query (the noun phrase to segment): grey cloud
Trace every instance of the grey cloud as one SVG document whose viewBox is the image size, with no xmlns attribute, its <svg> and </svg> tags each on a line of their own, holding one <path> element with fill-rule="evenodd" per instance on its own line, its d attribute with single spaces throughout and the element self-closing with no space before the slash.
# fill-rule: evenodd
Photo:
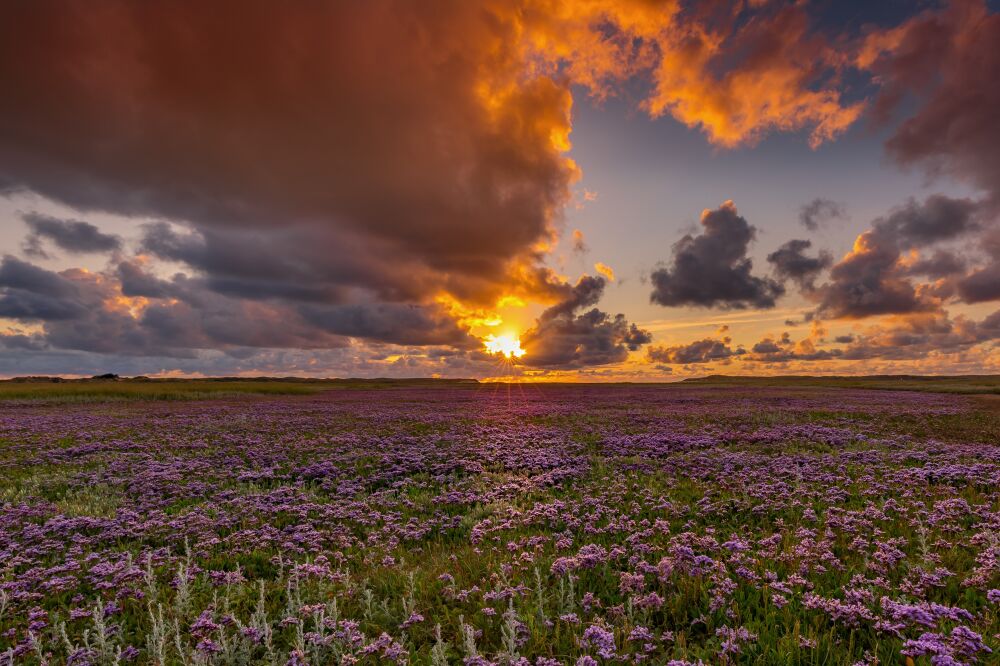
<svg viewBox="0 0 1000 666">
<path fill-rule="evenodd" d="M 775 273 L 781 280 L 789 279 L 795 281 L 802 289 L 809 290 L 813 288 L 815 280 L 822 271 L 830 267 L 834 261 L 830 252 L 820 251 L 816 257 L 807 256 L 805 252 L 812 244 L 810 240 L 792 239 L 767 256 L 767 261 L 774 266 Z"/>
<path fill-rule="evenodd" d="M 753 349 L 752 361 L 764 363 L 783 363 L 791 361 L 844 361 L 883 360 L 894 361 L 919 360 L 935 355 L 960 354 L 974 347 L 1000 339 L 1000 310 L 978 321 L 959 316 L 953 318 L 943 311 L 909 314 L 870 328 L 863 334 L 837 336 L 834 341 L 845 346 L 831 349 L 815 349 L 808 339 L 795 344 L 775 342 L 771 339 L 762 340 Z"/>
<path fill-rule="evenodd" d="M 785 363 L 795 361 L 817 361 L 832 360 L 840 357 L 843 352 L 839 349 L 827 350 L 815 348 L 811 341 L 807 339 L 799 344 L 792 343 L 787 333 L 777 340 L 768 337 L 756 343 L 751 349 L 752 354 L 750 358 L 754 362 L 777 363 Z"/>
<path fill-rule="evenodd" d="M 37 352 L 45 350 L 48 346 L 42 337 L 35 335 L 27 335 L 20 333 L 0 333 L 0 348 L 11 350 L 33 351 Z"/>
<path fill-rule="evenodd" d="M 929 256 L 922 256 L 918 260 L 903 267 L 899 272 L 909 276 L 925 276 L 932 279 L 939 279 L 964 273 L 968 267 L 965 259 L 950 251 L 939 249 Z"/>
<path fill-rule="evenodd" d="M 43 324 L 43 332 L 39 339 L 52 348 L 131 355 L 191 356 L 197 349 L 239 347 L 331 348 L 347 345 L 346 339 L 309 323 L 295 310 L 280 304 L 265 304 L 228 298 L 203 289 L 198 282 L 179 275 L 169 282 L 153 278 L 133 264 L 123 262 L 114 273 L 92 273 L 75 269 L 56 273 L 8 256 L 0 264 L 0 316 Z M 118 300 L 124 283 L 131 292 L 152 299 L 137 316 Z"/>
<path fill-rule="evenodd" d="M 124 261 L 118 264 L 117 273 L 123 295 L 131 297 L 166 298 L 176 294 L 177 292 L 174 284 L 156 277 L 143 270 L 141 266 L 131 261 Z"/>
<path fill-rule="evenodd" d="M 437 307 L 400 304 L 373 303 L 369 304 L 351 304 L 324 306 L 303 306 L 300 311 L 308 322 L 333 334 L 398 344 L 417 345 L 450 345 L 469 348 L 477 343 L 447 313 Z"/>
<path fill-rule="evenodd" d="M 773 307 L 777 298 L 784 293 L 783 285 L 773 280 L 752 275 L 752 260 L 746 256 L 750 242 L 754 239 L 756 231 L 737 211 L 730 200 L 718 208 L 704 213 L 701 220 L 703 232 L 698 236 L 686 235 L 674 246 L 672 264 L 654 271 L 650 276 L 653 287 L 650 302 L 666 306 L 690 306 L 731 308 L 740 309 L 752 307 L 761 308 Z"/>
<path fill-rule="evenodd" d="M 874 68 L 884 86 L 875 108 L 882 118 L 888 118 L 904 99 L 914 101 L 912 114 L 898 124 L 886 144 L 889 155 L 903 165 L 921 165 L 934 175 L 945 173 L 963 179 L 988 193 L 994 204 L 1000 203 L 1000 153 L 996 148 L 1000 143 L 1000 88 L 996 85 L 1000 66 L 1000 16 L 981 0 L 945 3 L 943 8 L 923 12 L 900 27 L 894 46 L 874 63 Z"/>
<path fill-rule="evenodd" d="M 559 302 L 544 311 L 541 316 L 541 320 L 553 319 L 560 316 L 570 315 L 579 309 L 597 304 L 602 296 L 606 285 L 606 279 L 599 276 L 583 275 L 574 287 L 568 288 L 566 296 Z"/>
<path fill-rule="evenodd" d="M 751 351 L 756 354 L 767 354 L 782 352 L 784 348 L 772 339 L 768 338 L 757 343 L 752 347 Z"/>
<path fill-rule="evenodd" d="M 982 207 L 982 203 L 969 199 L 957 199 L 938 194 L 928 196 L 921 204 L 910 198 L 904 205 L 892 211 L 887 217 L 876 220 L 872 227 L 878 234 L 902 249 L 926 247 L 936 242 L 954 239 L 969 232 L 980 228 L 976 215 Z"/>
<path fill-rule="evenodd" d="M 122 241 L 120 237 L 102 232 L 94 225 L 88 222 L 70 219 L 63 219 L 32 212 L 21 216 L 31 232 L 25 242 L 29 254 L 45 254 L 40 245 L 42 240 L 49 241 L 59 248 L 72 254 L 97 253 L 113 252 L 122 248 Z"/>
<path fill-rule="evenodd" d="M 886 314 L 900 314 L 932 310 L 938 307 L 937 303 L 920 294 L 908 277 L 907 268 L 899 263 L 904 251 L 924 248 L 939 242 L 953 240 L 980 228 L 977 219 L 982 204 L 968 199 L 956 199 L 933 194 L 922 203 L 912 200 L 872 223 L 872 228 L 857 238 L 854 250 L 831 269 L 829 282 L 815 289 L 819 304 L 818 312 L 823 316 L 837 318 L 858 318 Z"/>
<path fill-rule="evenodd" d="M 668 347 L 660 346 L 647 349 L 648 356 L 651 361 L 664 364 L 697 364 L 715 362 L 726 362 L 733 357 L 747 353 L 741 348 L 732 349 L 730 338 L 716 339 L 707 338 L 682 345 Z"/>
<path fill-rule="evenodd" d="M 1000 228 L 995 226 L 980 237 L 978 245 L 986 254 L 987 262 L 956 281 L 955 287 L 961 300 L 970 303 L 976 303 L 996 300 L 1000 300 Z"/>
<path fill-rule="evenodd" d="M 79 316 L 85 312 L 86 306 L 80 299 L 78 290 L 73 282 L 59 274 L 36 266 L 8 255 L 0 263 L 0 317 L 32 321 L 67 320 Z"/>
<path fill-rule="evenodd" d="M 994 260 L 994 262 L 969 274 L 957 282 L 957 290 L 962 300 L 968 303 L 975 303 L 1000 300 L 1000 260 Z"/>
<path fill-rule="evenodd" d="M 802 226 L 811 231 L 815 231 L 827 222 L 836 219 L 841 219 L 845 218 L 847 214 L 844 205 L 824 198 L 817 198 L 802 206 L 799 211 L 799 221 Z"/>
<path fill-rule="evenodd" d="M 527 352 L 520 362 L 529 367 L 553 369 L 574 369 L 625 361 L 629 351 L 635 351 L 652 340 L 649 332 L 626 320 L 623 314 L 611 315 L 594 308 L 577 315 L 578 310 L 595 305 L 600 299 L 606 286 L 606 280 L 602 277 L 583 276 L 564 298 L 541 314 L 534 327 L 521 336 L 523 349 Z"/>
</svg>

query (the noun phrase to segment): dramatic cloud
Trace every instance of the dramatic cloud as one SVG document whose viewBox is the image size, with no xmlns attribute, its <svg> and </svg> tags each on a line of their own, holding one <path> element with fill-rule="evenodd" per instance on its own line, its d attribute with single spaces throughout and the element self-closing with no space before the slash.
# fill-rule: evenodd
<svg viewBox="0 0 1000 666">
<path fill-rule="evenodd" d="M 945 173 L 964 179 L 989 193 L 995 205 L 1000 203 L 1000 153 L 995 149 L 1000 143 L 1000 88 L 996 85 L 1000 72 L 1000 14 L 991 13 L 984 0 L 951 0 L 944 9 L 928 11 L 918 15 L 894 30 L 875 32 L 868 38 L 858 63 L 874 71 L 884 84 L 877 108 L 885 118 L 909 96 L 917 97 L 915 111 L 901 123 L 886 144 L 890 155 L 903 164 L 921 165 L 936 173 Z"/>
<path fill-rule="evenodd" d="M 60 219 L 36 213 L 27 213 L 21 217 L 31 231 L 25 241 L 26 253 L 44 257 L 45 253 L 42 247 L 42 240 L 49 241 L 59 248 L 72 254 L 113 252 L 122 248 L 122 241 L 120 237 L 101 232 L 96 226 L 84 221 Z"/>
<path fill-rule="evenodd" d="M 446 10 L 395 2 L 282 7 L 266 2 L 240 2 L 206 13 L 200 3 L 71 2 L 26 4 L 11 9 L 0 35 L 0 180 L 81 209 L 164 218 L 192 227 L 204 245 L 197 267 L 226 286 L 251 281 L 254 288 L 286 295 L 289 283 L 308 284 L 308 297 L 345 288 L 375 291 L 379 300 L 430 301 L 440 290 L 484 303 L 510 288 L 513 264 L 535 261 L 534 245 L 554 234 L 553 221 L 568 199 L 578 169 L 566 156 L 571 99 L 566 85 L 547 75 L 530 76 L 518 16 L 472 3 L 454 3 Z M 239 236 L 241 246 L 225 250 Z"/>
<path fill-rule="evenodd" d="M 978 229 L 977 216 L 980 204 L 967 199 L 956 199 L 934 194 L 921 203 L 911 200 L 885 217 L 876 219 L 871 229 L 858 236 L 852 251 L 831 269 L 830 282 L 816 288 L 819 304 L 818 312 L 821 316 L 836 318 L 860 318 L 876 315 L 909 313 L 937 309 L 941 303 L 930 294 L 921 292 L 907 277 L 912 271 L 903 260 L 903 252 L 925 248 L 939 242 L 953 240 Z"/>
<path fill-rule="evenodd" d="M 814 139 L 830 138 L 856 115 L 854 107 L 842 108 L 834 90 L 811 91 L 806 86 L 819 80 L 815 62 L 831 62 L 818 36 L 792 48 L 807 26 L 806 14 L 794 6 L 746 23 L 746 17 L 681 16 L 673 5 L 600 2 L 539 7 L 470 2 L 452 3 L 448 10 L 385 0 L 367 3 L 282 8 L 267 2 L 241 2 L 207 15 L 199 3 L 25 3 L 11 9 L 0 35 L 0 83 L 7 92 L 0 103 L 0 178 L 8 189 L 25 188 L 80 208 L 165 217 L 204 228 L 259 228 L 280 224 L 300 240 L 288 261 L 312 270 L 328 264 L 331 249 L 361 265 L 372 261 L 400 291 L 415 278 L 430 288 L 466 290 L 470 298 L 496 295 L 514 260 L 531 260 L 533 244 L 552 233 L 552 219 L 567 201 L 577 169 L 561 152 L 568 148 L 570 80 L 605 95 L 609 85 L 650 69 L 655 91 L 648 108 L 704 127 L 713 140 L 732 146 L 768 130 L 814 126 Z M 713 75 L 724 62 L 731 71 L 722 79 Z M 317 246 L 325 249 L 322 263 L 308 250 Z M 354 284 L 340 275 L 329 285 Z"/>
<path fill-rule="evenodd" d="M 477 344 L 442 307 L 400 304 L 362 303 L 327 305 L 270 302 L 228 297 L 206 287 L 205 280 L 179 275 L 168 281 L 151 275 L 135 262 L 121 262 L 113 272 L 97 273 L 74 269 L 56 273 L 8 256 L 0 264 L 0 316 L 43 325 L 39 340 L 54 348 L 106 353 L 191 357 L 197 349 L 282 348 L 315 349 L 345 347 L 351 338 L 406 345 L 445 345 L 467 349 Z"/>
<path fill-rule="evenodd" d="M 10 256 L 4 256 L 0 266 L 0 317 L 33 321 L 52 321 L 73 319 L 86 313 L 86 303 L 82 301 L 76 285 L 65 277 Z"/>
<path fill-rule="evenodd" d="M 651 340 L 647 330 L 595 308 L 614 271 L 597 262 L 599 275 L 570 285 L 551 268 L 547 256 L 557 245 L 581 170 L 569 156 L 573 95 L 623 96 L 652 117 L 671 116 L 720 147 L 750 146 L 773 131 L 801 132 L 813 148 L 840 135 L 864 109 L 843 83 L 851 67 L 870 73 L 881 90 L 876 111 L 913 110 L 887 143 L 893 159 L 964 179 L 988 194 L 982 202 L 936 196 L 878 219 L 838 264 L 805 240 L 790 240 L 768 256 L 773 276 L 755 275 L 748 252 L 757 232 L 729 202 L 703 214 L 701 232 L 681 238 L 665 265 L 652 272 L 652 303 L 672 307 L 771 308 L 791 280 L 816 302 L 816 316 L 848 319 L 890 314 L 940 318 L 944 303 L 957 299 L 974 303 L 1000 298 L 1000 256 L 980 241 L 972 253 L 952 246 L 986 232 L 1000 199 L 997 73 L 1000 26 L 980 0 L 956 0 L 947 9 L 924 12 L 895 29 L 870 29 L 863 38 L 818 29 L 806 3 L 688 3 L 675 0 L 494 0 L 293 4 L 224 0 L 210 11 L 194 0 L 160 2 L 45 0 L 8 6 L 0 37 L 0 196 L 15 195 L 41 211 L 54 202 L 78 211 L 67 220 L 29 212 L 23 253 L 44 260 L 48 252 L 109 255 L 104 270 L 51 270 L 8 256 L 0 265 L 0 317 L 15 323 L 0 339 L 7 360 L 23 354 L 71 353 L 82 368 L 102 353 L 238 368 L 249 355 L 300 364 L 299 349 L 327 353 L 331 366 L 400 372 L 478 370 L 490 359 L 478 356 L 473 332 L 505 303 L 520 301 L 547 308 L 522 339 L 530 368 L 577 369 L 620 362 Z M 700 363 L 734 357 L 802 360 L 837 353 L 769 337 L 748 352 L 724 339 L 650 350 L 663 363 Z M 135 248 L 85 220 L 90 212 L 136 219 Z M 800 222 L 810 230 L 845 215 L 843 205 L 817 198 L 800 209 Z M 587 252 L 582 232 L 571 234 L 572 252 Z M 949 323 L 967 339 L 968 325 L 956 318 Z M 370 345 L 364 355 L 349 356 L 357 345 Z"/>
<path fill-rule="evenodd" d="M 782 280 L 789 279 L 798 283 L 803 290 L 811 290 L 818 275 L 833 264 L 833 256 L 828 252 L 822 251 L 815 257 L 805 256 L 805 251 L 809 249 L 812 244 L 809 240 L 794 239 L 785 243 L 775 251 L 768 255 L 767 261 L 773 265 L 775 273 Z"/>
<path fill-rule="evenodd" d="M 842 219 L 846 217 L 846 208 L 841 204 L 827 199 L 817 198 L 806 204 L 800 208 L 798 221 L 807 229 L 811 231 L 816 231 L 828 221 L 836 219 Z"/>
<path fill-rule="evenodd" d="M 327 332 L 339 335 L 405 345 L 451 345 L 461 347 L 479 346 L 464 330 L 460 329 L 446 311 L 441 308 L 408 304 L 373 303 L 320 306 L 307 305 L 299 309 L 305 320 Z"/>
<path fill-rule="evenodd" d="M 604 277 L 583 276 L 564 299 L 543 312 L 534 326 L 522 336 L 522 346 L 527 351 L 521 362 L 530 367 L 550 369 L 571 369 L 622 362 L 627 358 L 629 351 L 635 351 L 652 340 L 650 333 L 627 321 L 623 313 L 613 316 L 594 308 L 577 315 L 579 310 L 595 305 L 600 299 L 607 283 Z"/>
<path fill-rule="evenodd" d="M 32 192 L 77 209 L 164 220 L 145 230 L 144 250 L 156 259 L 177 262 L 198 275 L 199 290 L 295 311 L 317 326 L 376 340 L 457 340 L 456 327 L 444 334 L 435 304 L 450 299 L 470 308 L 489 307 L 504 295 L 551 302 L 561 290 L 542 263 L 580 170 L 568 156 L 573 85 L 603 99 L 641 78 L 642 105 L 652 116 L 671 115 L 723 147 L 754 142 L 770 131 L 808 130 L 813 146 L 835 136 L 856 119 L 861 106 L 843 103 L 831 79 L 843 65 L 823 37 L 806 33 L 809 20 L 803 8 L 755 5 L 722 12 L 683 9 L 676 2 L 492 0 L 417 4 L 393 0 L 289 6 L 256 0 L 223 3 L 210 12 L 193 0 L 168 3 L 66 1 L 21 3 L 8 9 L 0 34 L 0 193 Z M 121 242 L 84 223 L 38 223 L 24 248 L 43 257 L 42 239 L 70 252 L 114 251 Z M 748 280 L 728 308 L 773 301 L 774 285 Z M 168 291 L 123 269 L 121 290 L 161 299 Z M 390 325 L 436 332 L 413 336 Z"/>
<path fill-rule="evenodd" d="M 746 255 L 750 243 L 755 237 L 756 229 L 740 216 L 732 201 L 727 201 L 717 209 L 704 211 L 701 218 L 703 232 L 698 236 L 686 235 L 674 246 L 672 265 L 655 271 L 649 276 L 654 288 L 650 298 L 652 302 L 666 306 L 688 306 L 734 308 L 739 309 L 752 307 L 763 308 L 773 307 L 776 299 L 784 293 L 784 287 L 776 281 L 752 275 L 752 261 Z"/>
<path fill-rule="evenodd" d="M 769 129 L 793 130 L 810 127 L 810 144 L 814 147 L 838 135 L 856 120 L 862 111 L 862 104 L 847 104 L 826 76 L 836 70 L 842 59 L 816 32 L 809 33 L 809 18 L 801 4 L 786 4 L 772 11 L 763 3 L 732 4 L 728 16 L 724 5 L 706 3 L 692 10 L 691 14 L 721 17 L 715 21 L 699 20 L 678 23 L 675 33 L 657 41 L 662 56 L 654 72 L 654 92 L 646 104 L 653 116 L 668 112 L 686 125 L 701 127 L 715 144 L 731 146 L 754 141 Z M 764 13 L 754 16 L 743 11 L 744 6 L 765 8 Z M 725 66 L 734 54 L 744 54 L 736 67 Z"/>
<path fill-rule="evenodd" d="M 666 364 L 698 364 L 714 362 L 728 362 L 732 357 L 741 355 L 746 353 L 742 348 L 732 349 L 730 337 L 719 339 L 706 338 L 687 344 L 668 347 L 651 347 L 646 351 L 650 361 Z"/>
<path fill-rule="evenodd" d="M 959 298 L 969 304 L 1000 299 L 1000 252 L 989 251 L 990 233 L 995 234 L 1000 210 L 1000 155 L 995 147 L 1000 144 L 1000 127 L 995 120 L 1000 114 L 1000 90 L 996 85 L 1000 72 L 1000 15 L 991 12 L 983 0 L 954 0 L 941 9 L 924 11 L 893 30 L 872 32 L 865 41 L 857 64 L 876 73 L 883 86 L 876 108 L 883 119 L 888 119 L 904 100 L 916 99 L 912 114 L 905 118 L 885 144 L 890 156 L 903 165 L 920 165 L 933 175 L 946 174 L 969 183 L 987 194 L 981 205 L 983 223 L 994 228 L 977 244 L 986 249 L 989 261 L 963 276 L 968 260 L 943 251 L 908 265 L 907 273 L 951 281 L 936 288 L 945 296 L 953 289 Z M 956 233 L 968 230 L 964 227 L 956 227 Z"/>
</svg>

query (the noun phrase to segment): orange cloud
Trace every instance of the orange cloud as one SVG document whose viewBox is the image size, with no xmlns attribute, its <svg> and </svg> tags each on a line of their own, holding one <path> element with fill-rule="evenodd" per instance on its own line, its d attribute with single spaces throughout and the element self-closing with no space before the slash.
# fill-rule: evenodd
<svg viewBox="0 0 1000 666">
<path fill-rule="evenodd" d="M 808 34 L 808 19 L 801 6 L 787 6 L 772 17 L 750 19 L 744 27 L 736 28 L 730 23 L 717 28 L 698 23 L 675 27 L 676 33 L 659 39 L 662 56 L 654 72 L 654 91 L 644 105 L 654 117 L 668 113 L 690 127 L 700 127 L 713 143 L 727 147 L 754 142 L 769 130 L 789 131 L 810 128 L 810 144 L 813 148 L 837 136 L 855 121 L 862 111 L 862 104 L 844 104 L 836 88 L 829 85 L 811 88 L 817 77 L 817 69 L 832 69 L 837 62 L 822 39 Z M 742 60 L 716 74 L 720 65 L 738 53 L 746 53 Z"/>
<path fill-rule="evenodd" d="M 601 262 L 596 262 L 594 266 L 596 272 L 601 275 L 607 278 L 611 282 L 615 282 L 615 273 L 613 268 Z"/>
<path fill-rule="evenodd" d="M 810 145 L 814 147 L 839 135 L 860 116 L 863 104 L 843 102 L 834 78 L 826 76 L 848 63 L 819 36 L 809 33 L 809 19 L 802 5 L 790 5 L 773 11 L 757 2 L 748 8 L 738 3 L 731 11 L 694 8 L 682 13 L 678 1 L 648 2 L 621 0 L 591 0 L 572 2 L 544 1 L 526 2 L 523 13 L 525 35 L 532 71 L 558 72 L 576 84 L 584 86 L 598 99 L 612 95 L 623 81 L 641 75 L 650 78 L 651 88 L 642 105 L 653 117 L 668 115 L 689 126 L 701 128 L 711 142 L 725 148 L 754 142 L 769 131 L 810 130 Z"/>
</svg>

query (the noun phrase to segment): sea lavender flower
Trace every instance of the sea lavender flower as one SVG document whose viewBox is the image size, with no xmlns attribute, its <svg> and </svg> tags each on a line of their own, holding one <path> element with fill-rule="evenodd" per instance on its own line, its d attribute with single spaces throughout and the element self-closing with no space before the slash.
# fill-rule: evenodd
<svg viewBox="0 0 1000 666">
<path fill-rule="evenodd" d="M 606 659 L 613 659 L 616 655 L 616 650 L 614 634 L 602 626 L 595 624 L 589 626 L 583 631 L 582 642 L 584 646 L 594 649 L 601 658 Z"/>
<path fill-rule="evenodd" d="M 745 627 L 731 628 L 727 626 L 723 626 L 716 630 L 716 635 L 722 639 L 722 654 L 740 654 L 743 644 L 756 640 L 756 635 L 750 632 Z"/>
</svg>

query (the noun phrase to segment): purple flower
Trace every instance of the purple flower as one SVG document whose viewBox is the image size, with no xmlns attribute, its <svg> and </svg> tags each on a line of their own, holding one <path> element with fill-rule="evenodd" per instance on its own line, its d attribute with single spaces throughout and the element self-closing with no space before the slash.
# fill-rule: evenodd
<svg viewBox="0 0 1000 666">
<path fill-rule="evenodd" d="M 583 645 L 590 648 L 594 649 L 601 658 L 606 659 L 613 659 L 616 655 L 616 648 L 614 634 L 602 626 L 594 624 L 589 626 L 584 630 L 583 637 Z"/>
</svg>

